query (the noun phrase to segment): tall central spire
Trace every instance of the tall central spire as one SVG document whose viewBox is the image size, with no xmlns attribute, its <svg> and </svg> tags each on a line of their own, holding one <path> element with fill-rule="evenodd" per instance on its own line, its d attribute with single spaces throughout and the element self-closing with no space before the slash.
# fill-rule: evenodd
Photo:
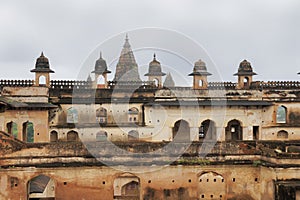
<svg viewBox="0 0 300 200">
<path fill-rule="evenodd" d="M 129 43 L 128 35 L 126 34 L 125 42 L 123 46 L 119 60 L 116 67 L 116 71 L 114 79 L 114 81 L 141 81 L 140 76 L 139 78 L 138 66 L 135 60 L 134 55 L 132 51 L 131 47 Z"/>
</svg>

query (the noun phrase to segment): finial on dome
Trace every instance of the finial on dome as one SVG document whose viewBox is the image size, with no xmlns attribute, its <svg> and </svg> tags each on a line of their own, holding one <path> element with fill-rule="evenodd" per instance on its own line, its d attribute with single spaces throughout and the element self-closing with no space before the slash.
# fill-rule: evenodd
<svg viewBox="0 0 300 200">
<path fill-rule="evenodd" d="M 129 40 L 128 35 L 128 33 L 126 33 L 126 35 L 125 40 L 128 41 Z"/>
<path fill-rule="evenodd" d="M 156 60 L 156 54 L 154 52 L 153 59 L 154 60 Z"/>
<path fill-rule="evenodd" d="M 41 57 L 44 57 L 43 50 L 41 53 Z"/>
<path fill-rule="evenodd" d="M 100 59 L 102 59 L 102 51 L 100 51 Z"/>
</svg>

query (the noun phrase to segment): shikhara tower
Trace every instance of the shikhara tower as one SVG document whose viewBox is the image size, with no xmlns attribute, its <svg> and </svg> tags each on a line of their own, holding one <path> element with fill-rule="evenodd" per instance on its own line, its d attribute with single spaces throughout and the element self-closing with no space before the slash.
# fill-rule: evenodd
<svg viewBox="0 0 300 200">
<path fill-rule="evenodd" d="M 114 80 L 115 81 L 124 81 L 129 82 L 133 81 L 135 82 L 139 82 L 141 81 L 138 70 L 138 66 L 135 60 L 134 55 L 132 51 L 131 47 L 129 43 L 128 35 L 126 35 L 125 42 L 123 46 L 119 60 L 117 64 L 116 69 Z"/>
</svg>

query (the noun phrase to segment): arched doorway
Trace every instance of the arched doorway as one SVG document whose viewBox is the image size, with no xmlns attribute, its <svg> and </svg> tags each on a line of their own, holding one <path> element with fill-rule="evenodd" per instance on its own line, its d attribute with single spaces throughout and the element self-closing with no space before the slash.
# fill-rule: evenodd
<svg viewBox="0 0 300 200">
<path fill-rule="evenodd" d="M 31 200 L 44 200 L 42 199 L 49 200 L 55 200 L 55 181 L 49 177 L 44 175 L 40 175 L 36 177 L 35 177 L 28 181 L 28 199 Z"/>
<path fill-rule="evenodd" d="M 55 131 L 51 131 L 50 134 L 50 142 L 54 142 L 58 141 L 58 133 Z"/>
<path fill-rule="evenodd" d="M 215 140 L 216 138 L 216 131 L 215 122 L 211 120 L 206 120 L 202 122 L 200 127 L 199 128 L 199 140 L 206 139 L 211 140 Z"/>
<path fill-rule="evenodd" d="M 127 196 L 134 197 L 132 196 L 138 197 L 139 195 L 139 183 L 135 181 L 132 181 L 128 183 L 123 186 L 122 187 L 121 192 L 122 196 Z"/>
<path fill-rule="evenodd" d="M 34 127 L 32 122 L 26 121 L 28 122 L 24 122 L 23 125 L 22 132 L 23 140 L 24 142 L 33 143 L 34 141 Z"/>
<path fill-rule="evenodd" d="M 135 141 L 139 140 L 139 135 L 138 131 L 134 130 L 130 130 L 132 131 L 129 131 L 128 136 L 128 141 Z"/>
<path fill-rule="evenodd" d="M 79 140 L 78 135 L 78 133 L 77 132 L 72 130 L 73 131 L 69 131 L 67 134 L 67 141 L 78 141 Z"/>
<path fill-rule="evenodd" d="M 288 132 L 284 130 L 280 130 L 277 134 L 277 139 L 288 139 Z"/>
<path fill-rule="evenodd" d="M 226 134 L 225 137 L 226 141 L 232 141 L 243 140 L 243 136 L 241 123 L 237 120 L 236 119 L 229 121 L 226 128 L 225 129 Z"/>
<path fill-rule="evenodd" d="M 190 141 L 190 130 L 189 123 L 187 121 L 183 120 L 179 120 L 177 121 L 176 121 L 172 130 L 173 138 L 173 140 L 178 141 Z"/>
<path fill-rule="evenodd" d="M 99 131 L 96 135 L 96 141 L 107 141 L 107 132 L 105 131 Z"/>
<path fill-rule="evenodd" d="M 118 177 L 114 180 L 114 199 L 123 200 L 139 200 L 140 198 L 140 182 L 139 178 L 131 174 L 127 173 L 124 174 Z"/>
<path fill-rule="evenodd" d="M 225 199 L 226 190 L 226 186 L 225 181 L 223 176 L 215 172 L 204 172 L 202 173 L 201 173 L 198 179 L 198 189 L 199 199 Z"/>
</svg>

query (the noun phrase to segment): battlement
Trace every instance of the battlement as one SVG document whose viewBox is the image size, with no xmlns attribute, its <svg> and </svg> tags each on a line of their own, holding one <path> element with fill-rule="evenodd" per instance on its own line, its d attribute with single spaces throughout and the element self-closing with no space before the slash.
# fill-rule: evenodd
<svg viewBox="0 0 300 200">
<path fill-rule="evenodd" d="M 300 81 L 270 81 L 266 82 L 262 81 L 255 81 L 257 82 L 252 82 L 249 88 L 250 89 L 264 90 L 265 89 L 284 89 L 288 90 L 293 89 L 300 89 Z M 78 88 L 85 89 L 91 88 L 93 83 L 91 81 L 77 80 L 50 80 L 50 88 L 55 89 L 76 89 Z M 149 89 L 157 88 L 153 81 L 108 81 L 108 89 L 112 89 L 116 87 L 138 87 L 142 89 Z M 3 79 L 5 80 L 0 80 L 0 87 L 29 87 L 34 85 L 34 80 L 7 80 Z M 237 88 L 237 83 L 229 82 L 208 82 L 208 89 L 213 90 L 220 90 L 224 89 L 229 90 L 233 90 Z M 171 88 L 182 89 L 186 90 L 191 88 L 186 86 L 182 87 L 179 86 Z"/>
<path fill-rule="evenodd" d="M 79 80 L 51 80 L 50 88 L 51 87 L 53 89 L 69 89 L 86 88 L 90 88 L 91 86 L 91 82 L 87 81 Z"/>
<path fill-rule="evenodd" d="M 15 86 L 20 87 L 29 87 L 34 85 L 34 81 L 32 80 L 0 80 L 0 87 L 12 87 L 10 86 L 17 87 Z"/>
<path fill-rule="evenodd" d="M 108 88 L 121 88 L 125 87 L 138 88 L 148 89 L 155 88 L 157 87 L 153 81 L 108 81 Z"/>
<path fill-rule="evenodd" d="M 265 82 L 261 81 L 257 81 L 252 83 L 250 88 L 253 89 L 286 89 L 300 89 L 300 81 L 271 81 Z"/>
<path fill-rule="evenodd" d="M 208 89 L 224 89 L 228 90 L 235 89 L 237 85 L 236 83 L 228 82 L 209 82 L 208 87 Z"/>
</svg>

